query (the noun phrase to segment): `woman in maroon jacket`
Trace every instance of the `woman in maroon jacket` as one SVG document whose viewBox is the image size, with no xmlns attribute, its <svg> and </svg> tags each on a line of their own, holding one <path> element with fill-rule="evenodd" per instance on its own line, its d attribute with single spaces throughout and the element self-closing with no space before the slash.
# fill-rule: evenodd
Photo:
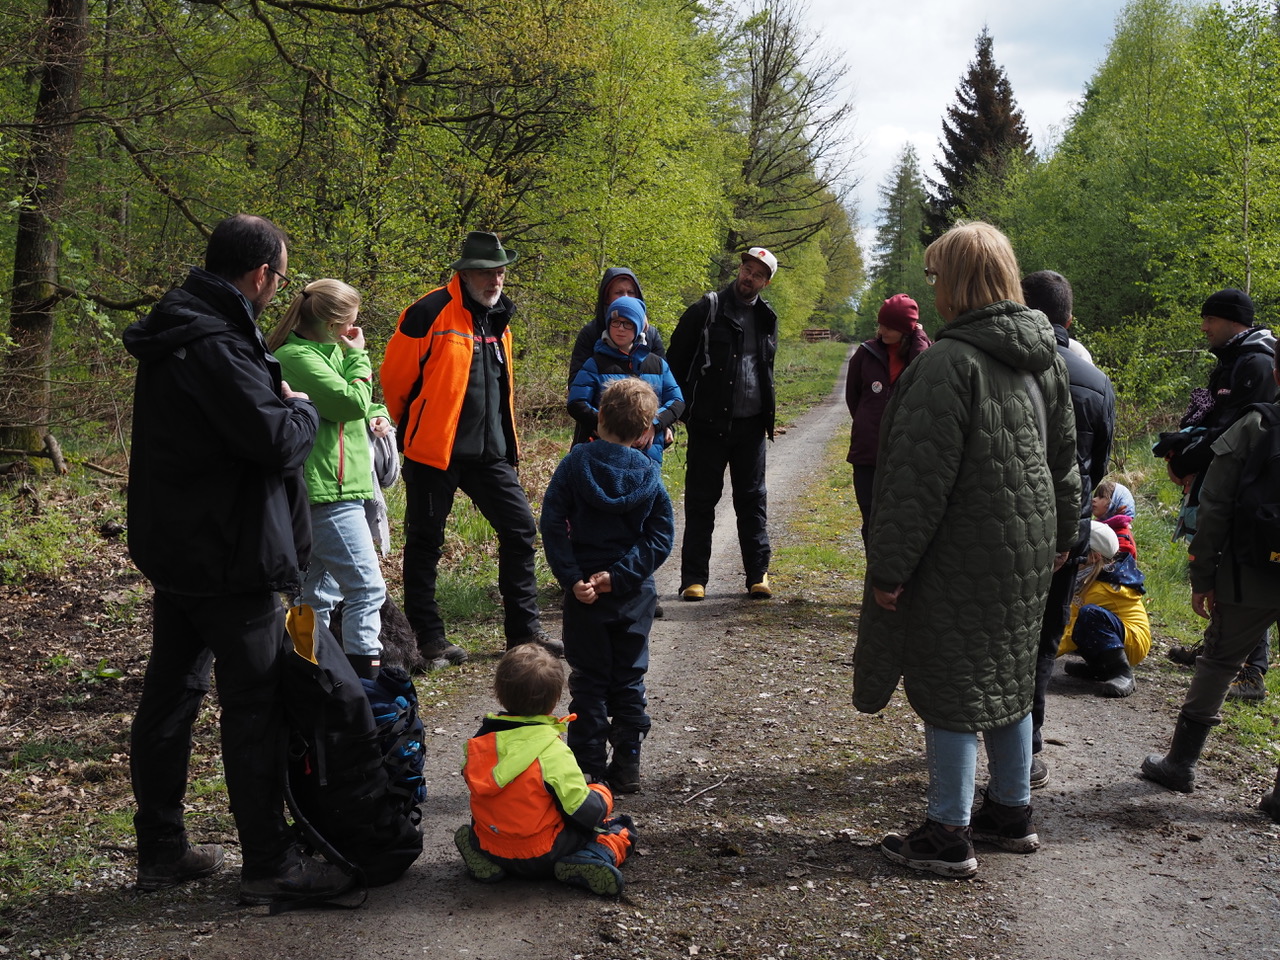
<svg viewBox="0 0 1280 960">
<path fill-rule="evenodd" d="M 879 311 L 876 337 L 864 342 L 850 361 L 846 383 L 846 403 L 853 419 L 850 444 L 847 460 L 853 467 L 855 494 L 862 517 L 861 532 L 865 543 L 872 506 L 872 493 L 881 421 L 894 385 L 909 363 L 932 343 L 920 324 L 917 303 L 905 294 L 897 294 L 884 301 Z"/>
</svg>

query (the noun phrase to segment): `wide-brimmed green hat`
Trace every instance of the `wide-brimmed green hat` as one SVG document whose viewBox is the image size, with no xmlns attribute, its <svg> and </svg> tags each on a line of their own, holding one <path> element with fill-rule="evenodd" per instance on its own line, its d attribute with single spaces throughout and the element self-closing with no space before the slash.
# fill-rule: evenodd
<svg viewBox="0 0 1280 960">
<path fill-rule="evenodd" d="M 449 266 L 451 270 L 491 269 L 510 265 L 518 260 L 518 253 L 504 249 L 499 238 L 495 233 L 480 231 L 470 231 L 464 243 L 460 258 Z"/>
</svg>

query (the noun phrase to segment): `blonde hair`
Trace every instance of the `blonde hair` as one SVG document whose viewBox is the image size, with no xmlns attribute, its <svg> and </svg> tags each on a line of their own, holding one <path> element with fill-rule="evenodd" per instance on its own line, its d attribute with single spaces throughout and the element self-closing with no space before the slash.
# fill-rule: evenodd
<svg viewBox="0 0 1280 960">
<path fill-rule="evenodd" d="M 267 348 L 273 352 L 283 345 L 290 333 L 299 330 L 314 335 L 307 339 L 320 339 L 325 342 L 333 339 L 328 334 L 332 328 L 354 319 L 361 307 L 361 296 L 355 288 L 342 281 L 334 279 L 318 279 L 310 283 L 293 299 L 279 323 L 272 329 L 267 341 Z"/>
<path fill-rule="evenodd" d="M 612 381 L 604 390 L 599 403 L 598 425 L 624 444 L 635 441 L 651 426 L 658 409 L 658 399 L 651 385 L 640 379 L 629 376 Z"/>
<path fill-rule="evenodd" d="M 956 316 L 1004 300 L 1022 302 L 1020 270 L 1008 237 L 992 225 L 978 221 L 968 222 L 960 221 L 925 250 L 925 268 L 937 274 L 937 284 L 946 284 Z"/>
</svg>

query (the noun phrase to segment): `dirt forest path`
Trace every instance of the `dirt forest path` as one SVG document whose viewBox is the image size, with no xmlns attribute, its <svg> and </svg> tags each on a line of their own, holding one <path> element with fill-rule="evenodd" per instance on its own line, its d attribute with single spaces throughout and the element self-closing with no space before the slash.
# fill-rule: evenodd
<svg viewBox="0 0 1280 960">
<path fill-rule="evenodd" d="M 447 696 L 429 682 L 421 705 L 430 741 L 424 855 L 398 884 L 372 891 L 362 910 L 302 911 L 270 917 L 233 906 L 234 876 L 219 878 L 201 903 L 155 901 L 155 920 L 123 930 L 108 924 L 87 957 L 459 958 L 474 960 L 596 960 L 703 956 L 760 958 L 1001 957 L 1012 959 L 1280 957 L 1280 830 L 1255 811 L 1263 777 L 1254 769 L 1240 773 L 1230 752 L 1212 745 L 1203 765 L 1203 788 L 1190 796 L 1169 793 L 1135 777 L 1136 767 L 1147 750 L 1165 746 L 1187 676 L 1160 662 L 1139 669 L 1139 693 L 1120 702 L 1096 698 L 1069 677 L 1054 681 L 1046 727 L 1051 783 L 1033 796 L 1043 849 L 1031 857 L 980 851 L 981 875 L 968 884 L 912 874 L 886 863 L 877 852 L 878 836 L 923 816 L 923 740 L 900 694 L 885 714 L 862 718 L 849 705 L 851 624 L 800 595 L 804 586 L 777 581 L 774 602 L 747 601 L 728 496 L 718 513 L 708 600 L 694 604 L 677 601 L 678 551 L 657 578 L 667 615 L 654 625 L 649 689 L 654 728 L 644 750 L 645 792 L 619 801 L 641 827 L 640 855 L 627 865 L 628 895 L 613 903 L 550 883 L 473 884 L 465 875 L 450 838 L 468 811 L 459 769 L 462 744 L 493 705 L 487 688 L 494 660 L 475 657 Z M 831 469 L 830 441 L 848 428 L 839 383 L 828 400 L 794 423 L 769 450 L 770 527 L 782 544 L 806 492 Z"/>
</svg>

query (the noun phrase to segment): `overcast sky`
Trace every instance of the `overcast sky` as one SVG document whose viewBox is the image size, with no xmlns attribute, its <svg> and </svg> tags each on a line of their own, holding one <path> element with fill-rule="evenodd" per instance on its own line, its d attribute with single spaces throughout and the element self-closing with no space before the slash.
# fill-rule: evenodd
<svg viewBox="0 0 1280 960">
<path fill-rule="evenodd" d="M 856 191 L 864 239 L 871 231 L 879 204 L 878 190 L 907 142 L 914 143 L 925 175 L 934 177 L 944 110 L 955 101 L 955 91 L 975 54 L 975 41 L 985 24 L 992 37 L 995 62 L 1004 69 L 1038 151 L 1054 141 L 1106 53 L 1123 0 L 874 0 L 809 0 L 809 22 L 826 50 L 844 59 L 856 114 L 855 132 L 863 144 L 863 156 L 856 168 L 862 179 Z"/>
</svg>

